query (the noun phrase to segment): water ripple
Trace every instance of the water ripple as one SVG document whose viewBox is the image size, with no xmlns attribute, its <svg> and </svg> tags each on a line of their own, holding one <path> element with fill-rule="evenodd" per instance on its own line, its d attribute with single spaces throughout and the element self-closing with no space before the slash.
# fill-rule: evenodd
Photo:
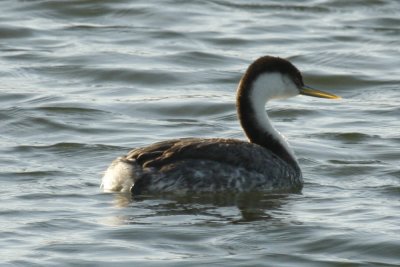
<svg viewBox="0 0 400 267">
<path fill-rule="evenodd" d="M 398 240 L 400 179 L 399 118 L 399 2 L 387 0 L 345 1 L 341 0 L 273 1 L 218 0 L 208 1 L 130 1 L 124 0 L 22 1 L 4 0 L 0 22 L 0 174 L 1 179 L 0 240 L 2 264 L 29 266 L 75 265 L 80 266 L 198 266 L 202 265 L 219 266 L 397 266 L 400 253 Z M 267 109 L 277 128 L 287 137 L 298 157 L 305 181 L 303 192 L 297 195 L 198 196 L 190 198 L 133 198 L 130 194 L 102 193 L 99 187 L 102 173 L 113 159 L 136 147 L 170 138 L 215 136 L 245 139 L 236 116 L 234 96 L 239 79 L 250 62 L 264 53 L 289 58 L 302 72 L 307 85 L 343 96 L 340 101 L 332 101 L 302 97 L 269 103 Z"/>
</svg>

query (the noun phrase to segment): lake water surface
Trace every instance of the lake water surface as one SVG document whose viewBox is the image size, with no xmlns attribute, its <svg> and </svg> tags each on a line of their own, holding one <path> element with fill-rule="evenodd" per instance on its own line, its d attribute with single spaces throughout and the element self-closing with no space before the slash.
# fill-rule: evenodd
<svg viewBox="0 0 400 267">
<path fill-rule="evenodd" d="M 174 0 L 164 1 L 92 0 L 60 1 L 26 1 L 2 0 L 0 4 L 0 266 L 205 266 L 400 266 L 400 2 L 395 0 L 366 0 L 360 1 L 326 0 L 293 1 L 229 0 L 195 1 Z M 289 58 L 302 72 L 308 85 L 343 96 L 339 101 L 299 97 L 288 100 L 271 102 L 268 106 L 269 113 L 276 126 L 289 140 L 299 159 L 305 182 L 302 194 L 169 198 L 149 198 L 134 200 L 127 194 L 103 193 L 99 187 L 102 173 L 113 159 L 135 147 L 170 138 L 187 137 L 223 137 L 244 139 L 235 111 L 235 92 L 237 83 L 250 62 L 265 54 Z"/>
</svg>

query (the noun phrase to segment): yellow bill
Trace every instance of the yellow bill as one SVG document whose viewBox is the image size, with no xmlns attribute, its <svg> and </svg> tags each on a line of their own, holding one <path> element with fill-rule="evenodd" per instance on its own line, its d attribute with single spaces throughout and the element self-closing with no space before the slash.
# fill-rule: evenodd
<svg viewBox="0 0 400 267">
<path fill-rule="evenodd" d="M 308 86 L 304 85 L 300 90 L 300 94 L 303 95 L 311 96 L 315 97 L 333 99 L 339 99 L 342 97 L 333 94 L 315 89 L 312 88 Z"/>
</svg>

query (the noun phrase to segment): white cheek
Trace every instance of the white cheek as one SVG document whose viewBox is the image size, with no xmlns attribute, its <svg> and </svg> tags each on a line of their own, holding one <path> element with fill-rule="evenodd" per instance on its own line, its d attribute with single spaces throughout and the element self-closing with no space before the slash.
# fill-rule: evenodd
<svg viewBox="0 0 400 267">
<path fill-rule="evenodd" d="M 285 95 L 282 97 L 286 98 L 295 96 L 299 94 L 299 90 L 297 86 L 294 83 L 288 76 L 283 76 L 282 80 L 284 85 L 285 90 L 284 93 Z"/>
<path fill-rule="evenodd" d="M 286 75 L 276 72 L 272 73 L 266 73 L 262 74 L 254 81 L 253 86 L 252 98 L 254 99 L 253 101 L 257 103 L 261 103 L 265 104 L 266 101 L 270 99 L 280 99 L 292 97 L 298 95 L 299 91 L 297 87 L 291 79 Z"/>
<path fill-rule="evenodd" d="M 253 101 L 265 104 L 266 100 L 277 98 L 281 98 L 286 86 L 280 73 L 274 72 L 276 73 L 266 73 L 262 74 L 254 81 L 253 86 L 252 95 Z"/>
</svg>

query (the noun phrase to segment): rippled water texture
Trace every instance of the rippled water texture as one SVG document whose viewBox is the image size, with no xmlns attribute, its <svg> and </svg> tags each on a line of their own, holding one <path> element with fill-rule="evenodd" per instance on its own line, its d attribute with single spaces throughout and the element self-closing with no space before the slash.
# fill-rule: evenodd
<svg viewBox="0 0 400 267">
<path fill-rule="evenodd" d="M 227 0 L 201 1 L 103 1 L 29 1 L 3 0 L 0 11 L 0 260 L 1 266 L 168 266 L 374 266 L 400 266 L 400 260 L 400 106 L 400 1 L 372 0 L 354 1 L 334 0 L 295 1 Z M 265 54 L 288 58 L 302 71 L 307 84 L 342 96 L 343 100 L 335 101 L 301 97 L 269 103 L 268 110 L 278 129 L 288 138 L 298 157 L 304 174 L 305 184 L 302 194 L 200 197 L 131 199 L 129 195 L 102 192 L 99 187 L 101 175 L 111 160 L 135 147 L 166 139 L 188 136 L 245 138 L 236 119 L 234 95 L 237 82 L 250 62 Z"/>
</svg>

